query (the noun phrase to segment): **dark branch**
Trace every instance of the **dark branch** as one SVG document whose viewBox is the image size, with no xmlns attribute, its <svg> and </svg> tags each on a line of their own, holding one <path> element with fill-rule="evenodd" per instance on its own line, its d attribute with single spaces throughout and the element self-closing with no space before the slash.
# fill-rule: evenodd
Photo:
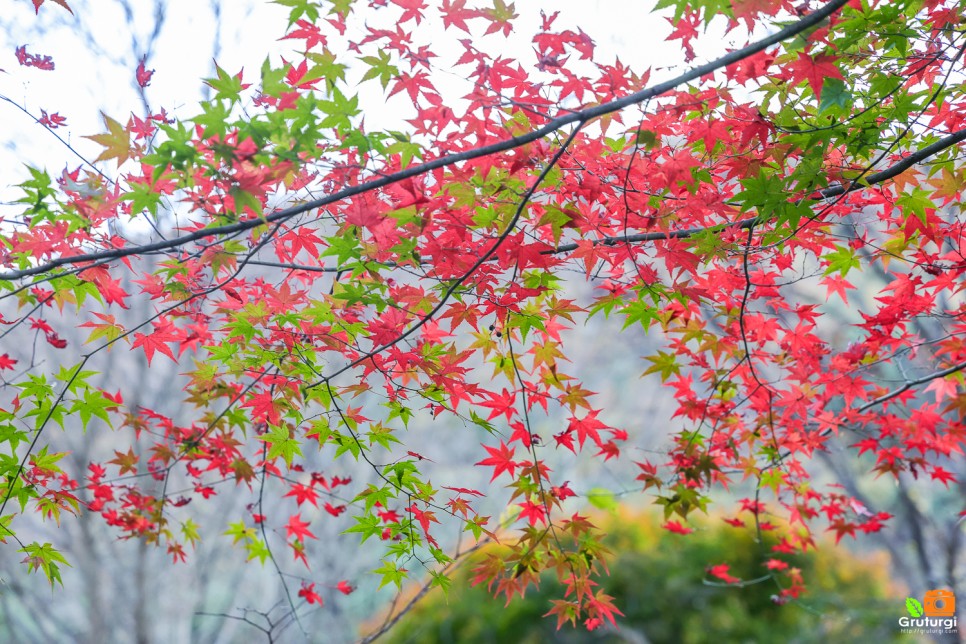
<svg viewBox="0 0 966 644">
<path fill-rule="evenodd" d="M 966 140 L 966 129 L 961 129 L 903 158 L 892 166 L 846 185 L 837 185 L 818 191 L 816 198 L 823 199 L 836 197 L 884 182 L 897 176 L 908 169 L 940 152 Z M 747 229 L 762 223 L 759 217 L 751 217 L 734 222 L 705 227 L 605 237 L 593 241 L 594 245 L 614 245 L 622 243 L 636 243 L 674 239 L 686 239 L 701 233 L 716 232 L 731 228 L 738 229 Z M 543 252 L 543 254 L 558 254 L 571 252 L 578 249 L 577 243 L 568 243 Z"/>
<path fill-rule="evenodd" d="M 178 247 L 201 239 L 246 231 L 271 222 L 282 222 L 304 213 L 444 167 L 514 149 L 535 141 L 575 123 L 584 123 L 659 96 L 683 84 L 697 79 L 749 57 L 818 25 L 846 4 L 849 0 L 833 0 L 819 10 L 805 17 L 774 34 L 703 65 L 694 68 L 670 80 L 631 94 L 623 98 L 569 113 L 552 120 L 542 127 L 523 135 L 507 138 L 488 145 L 443 157 L 349 187 L 322 198 L 271 213 L 265 217 L 200 230 L 175 238 L 142 245 L 55 258 L 31 268 L 0 273 L 0 280 L 11 280 L 46 273 L 60 266 L 107 259 L 114 259 Z"/>
</svg>

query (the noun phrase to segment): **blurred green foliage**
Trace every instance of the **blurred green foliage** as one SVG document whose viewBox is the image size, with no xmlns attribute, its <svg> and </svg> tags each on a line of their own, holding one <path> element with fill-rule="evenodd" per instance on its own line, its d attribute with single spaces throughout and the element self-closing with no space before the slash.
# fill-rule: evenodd
<svg viewBox="0 0 966 644">
<path fill-rule="evenodd" d="M 681 536 L 664 530 L 657 515 L 620 513 L 598 521 L 608 532 L 610 577 L 600 581 L 626 616 L 617 620 L 621 630 L 601 629 L 591 632 L 565 625 L 557 632 L 555 619 L 542 617 L 551 607 L 549 599 L 562 597 L 562 586 L 549 576 L 543 578 L 539 589 L 530 588 L 524 600 L 517 598 L 507 606 L 490 596 L 484 586 L 470 587 L 469 580 L 474 561 L 467 562 L 457 574 L 448 597 L 437 591 L 425 598 L 388 633 L 385 640 L 394 644 L 419 643 L 527 644 L 593 642 L 673 643 L 682 644 L 765 642 L 823 643 L 907 641 L 897 631 L 899 618 L 904 612 L 900 589 L 891 586 L 885 556 L 861 557 L 830 543 L 807 553 L 781 558 L 802 570 L 809 591 L 800 600 L 780 606 L 771 598 L 781 590 L 772 579 L 742 587 L 717 585 L 705 573 L 706 565 L 729 563 L 730 573 L 748 581 L 768 574 L 763 564 L 770 556 L 770 540 L 765 532 L 764 546 L 756 542 L 753 529 L 732 527 L 713 518 L 697 524 L 695 533 Z"/>
</svg>

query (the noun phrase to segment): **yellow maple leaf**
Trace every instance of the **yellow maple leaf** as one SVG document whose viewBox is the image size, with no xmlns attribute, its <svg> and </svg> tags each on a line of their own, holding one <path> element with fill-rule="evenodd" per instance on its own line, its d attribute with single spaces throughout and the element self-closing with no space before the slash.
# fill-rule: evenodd
<svg viewBox="0 0 966 644">
<path fill-rule="evenodd" d="M 897 196 L 903 194 L 907 186 L 913 186 L 914 188 L 921 184 L 922 180 L 922 174 L 915 168 L 913 166 L 892 178 Z"/>
<path fill-rule="evenodd" d="M 102 113 L 103 119 L 108 131 L 104 133 L 85 137 L 99 144 L 106 149 L 94 161 L 108 160 L 116 157 L 119 166 L 129 159 L 131 150 L 130 135 L 125 127 L 107 115 Z"/>
<path fill-rule="evenodd" d="M 959 199 L 964 187 L 964 175 L 962 171 L 953 172 L 944 167 L 941 172 L 941 177 L 929 179 L 926 183 L 935 188 L 933 195 L 935 197 L 943 199 L 943 205 Z"/>
</svg>

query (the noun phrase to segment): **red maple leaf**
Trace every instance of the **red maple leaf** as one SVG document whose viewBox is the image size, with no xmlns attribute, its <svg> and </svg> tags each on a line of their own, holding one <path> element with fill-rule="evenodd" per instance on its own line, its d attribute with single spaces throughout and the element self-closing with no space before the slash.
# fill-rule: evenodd
<svg viewBox="0 0 966 644">
<path fill-rule="evenodd" d="M 40 318 L 29 318 L 30 323 L 30 328 L 38 330 L 47 334 L 53 333 L 53 328 L 44 319 Z"/>
<path fill-rule="evenodd" d="M 451 25 L 467 33 L 471 33 L 465 21 L 468 19 L 479 17 L 479 12 L 475 10 L 466 9 L 466 0 L 443 0 L 440 10 L 444 29 L 448 29 Z"/>
<path fill-rule="evenodd" d="M 541 504 L 536 504 L 528 500 L 517 505 L 521 508 L 520 517 L 528 519 L 529 525 L 534 526 L 537 522 L 541 522 L 547 524 L 546 508 Z"/>
<path fill-rule="evenodd" d="M 102 266 L 85 270 L 80 274 L 83 278 L 93 282 L 97 286 L 98 290 L 108 304 L 117 303 L 123 308 L 128 308 L 124 301 L 128 297 L 128 293 L 123 289 L 119 281 L 111 277 L 106 267 Z"/>
<path fill-rule="evenodd" d="M 494 472 L 491 481 L 495 480 L 502 472 L 507 471 L 512 477 L 518 464 L 512 460 L 516 448 L 508 448 L 505 443 L 501 441 L 499 448 L 493 448 L 483 445 L 484 449 L 490 454 L 490 457 L 474 464 L 476 465 L 493 466 Z"/>
<path fill-rule="evenodd" d="M 799 52 L 796 61 L 786 64 L 785 68 L 790 72 L 789 79 L 792 84 L 797 84 L 802 80 L 806 80 L 817 98 L 820 99 L 825 78 L 843 79 L 842 73 L 834 63 L 839 58 L 829 55 L 821 55 L 813 57 L 807 54 Z"/>
<path fill-rule="evenodd" d="M 319 604 L 319 606 L 323 606 L 323 599 L 314 589 L 316 584 L 303 581 L 300 589 L 298 593 L 298 596 L 305 599 L 308 604 Z"/>
<path fill-rule="evenodd" d="M 322 34 L 320 28 L 312 23 L 305 20 L 299 20 L 295 23 L 298 28 L 291 31 L 281 39 L 301 39 L 305 41 L 305 51 L 313 49 L 317 44 L 327 45 L 327 38 Z"/>
<path fill-rule="evenodd" d="M 729 564 L 717 564 L 719 565 L 710 566 L 707 570 L 708 573 L 729 584 L 741 582 L 740 578 L 735 577 L 729 573 Z"/>
<path fill-rule="evenodd" d="M 518 420 L 510 424 L 514 431 L 508 441 L 509 443 L 513 443 L 515 441 L 519 441 L 523 443 L 524 447 L 529 449 L 532 441 L 530 432 L 526 425 Z"/>
<path fill-rule="evenodd" d="M 17 359 L 10 358 L 9 354 L 5 353 L 0 356 L 0 370 L 13 369 L 17 362 Z"/>
<path fill-rule="evenodd" d="M 751 28 L 759 14 L 764 14 L 772 17 L 777 12 L 781 5 L 773 0 L 732 0 L 733 13 L 736 19 L 744 19 L 748 27 Z"/>
<path fill-rule="evenodd" d="M 41 109 L 41 118 L 37 121 L 50 129 L 54 129 L 66 125 L 66 118 L 55 112 L 50 114 L 48 114 L 45 110 Z"/>
<path fill-rule="evenodd" d="M 63 339 L 55 332 L 50 332 L 45 335 L 46 340 L 49 344 L 55 348 L 62 349 L 67 348 L 67 341 Z"/>
<path fill-rule="evenodd" d="M 127 129 L 133 134 L 136 140 L 140 140 L 148 138 L 153 135 L 157 128 L 152 119 L 148 118 L 142 119 L 136 115 L 132 114 L 127 125 Z"/>
<path fill-rule="evenodd" d="M 417 72 L 414 74 L 403 72 L 396 77 L 389 95 L 392 96 L 405 89 L 414 105 L 421 93 L 425 94 L 428 90 L 432 90 L 433 86 L 428 75 L 424 72 Z"/>
<path fill-rule="evenodd" d="M 39 69 L 47 71 L 54 70 L 55 66 L 51 56 L 35 54 L 31 54 L 26 51 L 25 45 L 15 49 L 15 55 L 20 65 Z"/>
<path fill-rule="evenodd" d="M 551 486 L 551 492 L 552 496 L 562 501 L 568 498 L 577 496 L 575 492 L 569 487 L 569 481 L 559 486 Z"/>
<path fill-rule="evenodd" d="M 572 418 L 568 429 L 576 431 L 579 445 L 583 447 L 585 441 L 588 437 L 592 439 L 595 444 L 602 447 L 602 441 L 598 431 L 602 429 L 607 429 L 606 425 L 597 420 L 598 411 L 590 411 L 584 418 L 580 419 Z"/>
<path fill-rule="evenodd" d="M 839 519 L 830 523 L 828 530 L 835 532 L 835 543 L 838 544 L 842 538 L 842 537 L 847 535 L 855 539 L 857 525 L 849 521 L 843 519 Z"/>
<path fill-rule="evenodd" d="M 435 516 L 434 512 L 421 510 L 414 504 L 406 509 L 420 525 L 424 533 L 429 537 L 429 533 L 430 523 L 439 523 L 439 520 Z"/>
<path fill-rule="evenodd" d="M 488 420 L 504 415 L 509 421 L 516 413 L 516 391 L 509 391 L 505 387 L 500 395 L 493 392 L 485 392 L 491 399 L 480 403 L 481 407 L 486 407 L 492 410 L 488 418 Z"/>
<path fill-rule="evenodd" d="M 300 506 L 307 501 L 318 507 L 317 498 L 318 500 L 318 494 L 312 487 L 299 484 L 294 484 L 285 496 L 290 496 L 295 497 L 298 506 Z"/>
<path fill-rule="evenodd" d="M 159 330 L 149 334 L 145 334 L 137 332 L 134 335 L 135 340 L 132 344 L 132 348 L 142 347 L 149 365 L 150 365 L 155 353 L 158 352 L 168 356 L 171 360 L 176 362 L 175 356 L 167 343 L 178 339 L 172 334 L 166 333 Z"/>
<path fill-rule="evenodd" d="M 352 225 L 371 228 L 381 223 L 384 219 L 383 213 L 385 212 L 386 208 L 385 204 L 377 199 L 369 193 L 365 193 L 352 199 L 345 210 L 346 218 L 346 222 Z"/>
<path fill-rule="evenodd" d="M 321 80 L 321 77 L 307 77 L 309 70 L 306 60 L 302 60 L 300 64 L 296 66 L 290 65 L 286 74 L 285 80 L 291 87 L 299 89 L 315 89 L 315 85 Z"/>
<path fill-rule="evenodd" d="M 765 565 L 770 570 L 784 570 L 788 568 L 789 564 L 783 561 L 776 559 L 772 558 L 767 561 Z"/>
<path fill-rule="evenodd" d="M 459 493 L 457 494 L 467 494 L 481 497 L 485 494 L 476 490 L 459 487 L 455 487 L 441 486 L 446 489 Z"/>
<path fill-rule="evenodd" d="M 668 41 L 676 39 L 680 39 L 685 53 L 685 61 L 690 62 L 696 56 L 691 42 L 698 36 L 698 28 L 701 22 L 697 12 L 689 16 L 683 17 L 675 22 L 670 18 L 666 19 L 674 26 L 674 30 L 667 37 Z"/>
<path fill-rule="evenodd" d="M 335 517 L 339 516 L 346 511 L 346 506 L 344 505 L 335 506 L 328 502 L 324 502 L 323 508 L 326 512 Z"/>
<path fill-rule="evenodd" d="M 554 435 L 554 439 L 558 447 L 563 447 L 575 453 L 574 439 L 572 430 L 569 429 Z"/>
<path fill-rule="evenodd" d="M 586 622 L 595 621 L 594 628 L 604 623 L 605 620 L 610 622 L 612 626 L 616 626 L 615 615 L 624 615 L 614 604 L 612 596 L 605 594 L 601 589 L 588 600 L 587 605 L 588 613 L 592 616 Z M 593 630 L 589 624 L 587 624 L 589 630 Z"/>
<path fill-rule="evenodd" d="M 662 527 L 667 530 L 674 533 L 685 535 L 692 533 L 695 530 L 684 525 L 677 521 L 671 520 L 665 523 Z"/>
<path fill-rule="evenodd" d="M 384 510 L 378 512 L 379 519 L 387 524 L 390 523 L 400 523 L 400 517 L 398 513 L 394 510 Z"/>
<path fill-rule="evenodd" d="M 955 474 L 939 466 L 934 466 L 930 474 L 931 479 L 935 480 L 939 480 L 948 488 L 950 482 L 955 483 L 957 479 Z"/>
<path fill-rule="evenodd" d="M 309 522 L 303 522 L 299 513 L 291 516 L 286 526 L 286 530 L 287 538 L 295 537 L 295 538 L 304 543 L 307 538 L 317 539 L 311 531 L 308 530 Z"/>
<path fill-rule="evenodd" d="M 67 3 L 66 0 L 51 0 L 56 4 L 64 8 L 69 11 L 72 15 L 74 13 Z M 44 4 L 45 0 L 31 0 L 35 8 L 35 14 L 39 14 L 39 8 Z"/>
<path fill-rule="evenodd" d="M 347 580 L 342 580 L 337 584 L 336 588 L 343 594 L 348 595 L 352 593 L 355 589 L 353 586 L 351 586 Z"/>
<path fill-rule="evenodd" d="M 187 556 L 184 550 L 184 547 L 180 544 L 169 544 L 167 548 L 167 552 L 172 555 L 172 559 L 173 563 L 177 563 L 180 560 L 182 563 L 186 562 L 186 558 Z"/>
<path fill-rule="evenodd" d="M 142 88 L 146 88 L 150 83 L 155 70 L 147 70 L 145 67 L 146 57 L 142 57 L 136 69 L 136 83 Z"/>
<path fill-rule="evenodd" d="M 281 421 L 280 411 L 283 407 L 280 401 L 274 398 L 271 390 L 267 390 L 251 394 L 247 400 L 242 405 L 242 407 L 252 408 L 252 418 L 258 422 L 267 422 L 273 425 L 279 425 Z"/>
<path fill-rule="evenodd" d="M 403 9 L 403 13 L 398 22 L 400 24 L 413 20 L 418 25 L 423 18 L 423 15 L 428 6 L 420 0 L 392 0 L 393 4 L 397 5 Z"/>
</svg>

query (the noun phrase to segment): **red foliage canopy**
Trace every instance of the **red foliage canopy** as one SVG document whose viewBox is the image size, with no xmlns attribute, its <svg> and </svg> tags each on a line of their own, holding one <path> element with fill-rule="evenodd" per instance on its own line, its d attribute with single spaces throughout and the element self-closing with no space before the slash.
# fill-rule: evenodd
<svg viewBox="0 0 966 644">
<path fill-rule="evenodd" d="M 111 180 L 88 166 L 54 179 L 36 169 L 22 186 L 21 210 L 3 221 L 4 333 L 36 334 L 61 351 L 55 368 L 9 346 L 0 360 L 9 396 L 0 414 L 5 527 L 18 503 L 54 516 L 86 506 L 126 534 L 165 544 L 176 559 L 183 558 L 188 499 L 213 496 L 223 480 L 251 488 L 258 500 L 227 532 L 263 563 L 281 542 L 304 564 L 312 523 L 347 510 L 356 523 L 347 530 L 386 544 L 381 583 L 399 583 L 417 564 L 440 576 L 452 559 L 439 532 L 446 516 L 476 537 L 497 536 L 512 547 L 478 565 L 476 579 L 510 598 L 553 569 L 571 591 L 550 610 L 559 620 L 595 627 L 621 613 L 589 578 L 601 571 L 599 537 L 577 503 L 590 491 L 559 481 L 546 458 L 639 459 L 640 480 L 667 513 L 666 529 L 686 535 L 688 514 L 707 508 L 713 491 L 750 479 L 755 491 L 728 522 L 782 533 L 776 552 L 763 554 L 762 570 L 782 586 L 779 601 L 799 596 L 802 580 L 780 557 L 812 545 L 815 525 L 841 536 L 881 530 L 890 517 L 812 479 L 808 461 L 838 434 L 856 435 L 854 451 L 877 474 L 925 476 L 949 485 L 964 441 L 963 243 L 961 142 L 966 139 L 960 15 L 948 2 L 662 2 L 689 62 L 708 22 L 736 39 L 748 31 L 772 34 L 662 81 L 597 55 L 592 37 L 556 14 L 542 15 L 523 60 L 506 56 L 519 18 L 513 3 L 374 1 L 357 5 L 289 3 L 292 60 L 267 61 L 255 80 L 217 67 L 209 100 L 189 119 L 163 113 L 104 120 L 107 132 L 90 137 L 119 168 Z M 616 427 L 566 365 L 566 330 L 588 315 L 618 316 L 630 334 L 661 334 L 665 344 L 646 360 L 674 396 L 681 429 L 660 457 L 644 460 L 633 449 L 638 427 Z M 407 424 L 448 422 L 486 430 L 476 465 L 510 489 L 503 524 L 477 512 L 487 491 L 432 485 L 423 448 L 405 444 Z M 143 352 L 149 364 L 172 359 L 187 373 L 186 400 L 198 410 L 188 425 L 151 409 L 125 407 L 121 395 L 88 383 L 92 356 L 121 347 Z M 50 426 L 79 423 L 124 427 L 141 449 L 121 452 L 75 480 L 43 446 Z M 403 131 L 367 129 L 365 98 L 375 92 L 407 110 Z M 309 465 L 319 448 L 327 458 L 357 462 L 376 476 L 362 485 Z M 29 565 L 58 579 L 56 552 L 26 544 Z M 533 432 L 538 413 L 564 419 L 552 442 Z M 20 48 L 20 64 L 53 71 L 53 61 Z M 174 497 L 167 484 L 175 474 L 191 480 L 194 491 Z M 120 312 L 134 301 L 149 303 L 151 314 L 135 321 Z M 316 583 L 305 579 L 297 596 L 321 605 Z M 580 278 L 593 284 L 591 295 L 578 299 L 567 284 Z M 152 78 L 142 58 L 132 77 L 143 91 Z M 75 326 L 88 333 L 85 349 L 63 340 Z M 708 575 L 733 584 L 727 563 L 715 563 Z M 270 507 L 262 499 L 268 481 L 282 490 Z M 462 81 L 459 97 L 444 89 L 452 71 Z M 130 221 L 148 223 L 156 234 L 147 242 Z M 64 125 L 63 116 L 43 114 L 42 125 Z M 139 476 L 160 483 L 160 492 L 148 493 Z"/>
</svg>

